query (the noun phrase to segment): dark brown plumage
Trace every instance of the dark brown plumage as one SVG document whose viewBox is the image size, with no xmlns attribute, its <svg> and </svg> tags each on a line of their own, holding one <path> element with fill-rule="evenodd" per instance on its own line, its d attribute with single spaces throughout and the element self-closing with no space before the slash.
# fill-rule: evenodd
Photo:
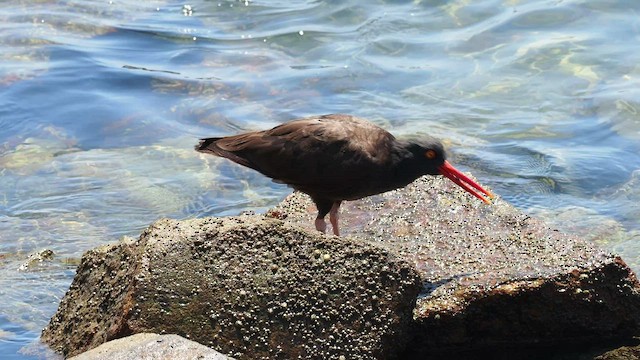
<svg viewBox="0 0 640 360">
<path fill-rule="evenodd" d="M 334 234 L 339 235 L 338 220 L 338 210 L 342 200 L 353 200 L 403 187 L 423 175 L 445 175 L 478 198 L 488 202 L 482 194 L 492 198 L 490 193 L 451 166 L 445 159 L 445 153 L 441 142 L 431 137 L 424 137 L 421 141 L 411 142 L 400 141 L 387 131 L 363 119 L 348 115 L 333 114 L 290 121 L 269 130 L 246 133 L 227 137 L 202 139 L 195 149 L 200 152 L 214 154 L 258 171 L 280 183 L 284 183 L 311 196 L 318 209 L 316 228 L 324 233 L 326 229 L 325 217 L 329 212 Z"/>
</svg>

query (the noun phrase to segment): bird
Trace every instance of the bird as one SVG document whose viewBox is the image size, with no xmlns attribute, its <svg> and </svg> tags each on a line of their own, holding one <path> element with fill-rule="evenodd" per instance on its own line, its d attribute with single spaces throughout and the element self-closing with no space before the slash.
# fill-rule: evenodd
<svg viewBox="0 0 640 360">
<path fill-rule="evenodd" d="M 196 151 L 221 157 L 257 171 L 279 183 L 287 184 L 295 190 L 308 194 L 315 204 L 318 212 L 314 224 L 318 231 L 325 233 L 327 226 L 325 219 L 328 213 L 334 236 L 340 236 L 338 220 L 339 209 L 342 202 L 355 200 L 404 187 L 423 175 L 443 175 L 488 205 L 495 196 L 448 163 L 442 142 L 432 136 L 423 136 L 419 140 L 407 141 L 400 140 L 384 129 L 362 118 L 345 114 L 329 114 L 296 119 L 267 130 L 249 132 L 223 137 L 204 138 L 194 147 Z"/>
</svg>

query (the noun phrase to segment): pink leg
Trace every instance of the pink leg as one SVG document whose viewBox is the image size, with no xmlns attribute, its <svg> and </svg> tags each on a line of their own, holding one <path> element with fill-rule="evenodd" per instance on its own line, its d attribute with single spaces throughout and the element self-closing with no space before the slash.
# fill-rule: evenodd
<svg viewBox="0 0 640 360">
<path fill-rule="evenodd" d="M 341 200 L 333 203 L 333 205 L 329 213 L 330 219 L 330 221 L 332 225 L 334 235 L 339 236 L 340 236 L 339 231 L 338 221 L 339 217 L 339 208 L 341 204 Z"/>
</svg>

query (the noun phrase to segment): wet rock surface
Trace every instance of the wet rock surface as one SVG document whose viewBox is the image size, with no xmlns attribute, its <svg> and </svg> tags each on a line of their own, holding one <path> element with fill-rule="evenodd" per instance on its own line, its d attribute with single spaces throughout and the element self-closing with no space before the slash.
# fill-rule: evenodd
<svg viewBox="0 0 640 360">
<path fill-rule="evenodd" d="M 49 249 L 44 249 L 33 253 L 28 256 L 27 260 L 20 265 L 19 270 L 22 271 L 33 271 L 37 269 L 43 263 L 51 261 L 54 257 L 54 252 Z"/>
<path fill-rule="evenodd" d="M 123 338 L 110 341 L 95 348 L 70 359 L 73 360 L 137 360 L 144 359 L 163 360 L 186 359 L 211 360 L 233 360 L 231 358 L 203 345 L 176 335 L 163 335 L 148 333 L 140 333 Z"/>
<path fill-rule="evenodd" d="M 524 214 L 499 199 L 490 207 L 471 197 L 444 178 L 424 177 L 403 189 L 357 201 L 343 203 L 341 218 L 341 231 L 345 237 L 370 243 L 393 252 L 413 265 L 420 274 L 424 285 L 415 308 L 415 337 L 404 356 L 411 358 L 433 355 L 443 351 L 501 346 L 554 345 L 636 335 L 640 324 L 640 287 L 635 276 L 621 259 L 583 240 L 563 234 Z M 306 195 L 295 193 L 267 214 L 307 228 L 312 228 L 316 210 Z"/>
<path fill-rule="evenodd" d="M 75 355 L 111 340 L 136 333 L 147 332 L 178 334 L 228 355 L 240 358 L 316 358 L 383 359 L 397 357 L 409 340 L 412 315 L 421 283 L 416 271 L 405 262 L 398 260 L 386 250 L 355 240 L 327 237 L 263 216 L 255 215 L 225 218 L 212 218 L 178 221 L 165 219 L 154 223 L 136 240 L 131 239 L 87 252 L 83 257 L 75 278 L 55 315 L 42 333 L 42 340 L 57 351 L 67 356 Z"/>
</svg>

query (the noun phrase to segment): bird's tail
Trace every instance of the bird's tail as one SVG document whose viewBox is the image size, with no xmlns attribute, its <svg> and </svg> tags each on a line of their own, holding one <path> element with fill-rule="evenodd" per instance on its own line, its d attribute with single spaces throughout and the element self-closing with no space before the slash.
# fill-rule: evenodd
<svg viewBox="0 0 640 360">
<path fill-rule="evenodd" d="M 221 139 L 220 137 L 215 137 L 217 138 L 208 138 L 200 139 L 200 140 L 199 144 L 195 146 L 195 150 L 199 152 L 206 153 L 215 154 L 217 155 L 215 142 Z"/>
</svg>

